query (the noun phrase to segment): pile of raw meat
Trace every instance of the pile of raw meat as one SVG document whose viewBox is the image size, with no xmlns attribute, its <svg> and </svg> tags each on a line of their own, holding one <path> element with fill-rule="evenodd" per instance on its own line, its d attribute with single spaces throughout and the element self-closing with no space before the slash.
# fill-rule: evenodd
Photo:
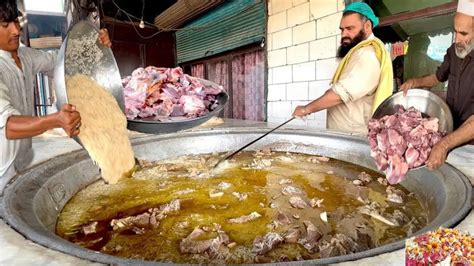
<svg viewBox="0 0 474 266">
<path fill-rule="evenodd" d="M 387 179 L 390 184 L 396 184 L 404 180 L 408 169 L 423 165 L 428 158 L 432 147 L 443 137 L 443 133 L 438 132 L 439 122 L 437 118 L 422 118 L 422 113 L 413 107 L 406 110 L 400 105 L 398 112 L 392 115 L 388 115 L 378 119 L 370 119 L 368 126 L 368 137 L 371 150 L 371 156 L 375 159 L 378 170 L 385 171 Z"/>
<path fill-rule="evenodd" d="M 164 68 L 149 66 L 145 68 L 139 68 L 133 71 L 132 75 L 125 78 L 121 81 L 124 87 L 125 108 L 125 112 L 128 119 L 147 118 L 151 118 L 155 120 L 165 120 L 171 117 L 184 117 L 191 118 L 201 116 L 216 108 L 219 103 L 217 101 L 217 95 L 223 91 L 223 87 L 207 86 L 203 85 L 198 79 L 183 73 L 181 67 L 173 68 Z"/>
</svg>

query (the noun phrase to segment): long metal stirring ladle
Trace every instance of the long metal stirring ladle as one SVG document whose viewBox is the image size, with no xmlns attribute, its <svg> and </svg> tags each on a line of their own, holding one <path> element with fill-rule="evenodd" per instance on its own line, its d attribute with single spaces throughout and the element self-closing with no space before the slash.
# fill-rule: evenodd
<svg viewBox="0 0 474 266">
<path fill-rule="evenodd" d="M 215 168 L 223 162 L 230 159 L 231 158 L 235 155 L 249 146 L 253 144 L 264 137 L 281 127 L 288 123 L 292 121 L 295 117 L 292 117 L 286 121 L 269 131 L 263 135 L 254 140 L 235 151 L 221 159 L 215 164 L 213 168 Z"/>
</svg>

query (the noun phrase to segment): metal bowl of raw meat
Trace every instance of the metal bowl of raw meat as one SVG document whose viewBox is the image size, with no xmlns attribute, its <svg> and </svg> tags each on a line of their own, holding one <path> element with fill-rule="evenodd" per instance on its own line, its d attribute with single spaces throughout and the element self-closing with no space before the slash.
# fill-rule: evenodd
<svg viewBox="0 0 474 266">
<path fill-rule="evenodd" d="M 166 120 L 157 120 L 153 117 L 145 118 L 128 119 L 128 129 L 135 131 L 152 134 L 160 134 L 176 132 L 183 130 L 189 129 L 197 126 L 207 121 L 213 117 L 218 115 L 223 109 L 227 103 L 229 98 L 228 94 L 224 91 L 216 95 L 216 103 L 213 105 L 217 106 L 204 115 L 192 118 L 186 117 L 170 117 Z M 206 86 L 218 87 L 220 86 L 208 80 L 200 79 L 199 80 L 202 84 Z"/>
<path fill-rule="evenodd" d="M 396 93 L 382 102 L 373 114 L 372 118 L 377 119 L 381 118 L 386 115 L 390 115 L 395 114 L 398 110 L 398 106 L 400 105 L 407 109 L 411 107 L 414 107 L 421 112 L 424 116 L 438 118 L 439 120 L 439 131 L 448 133 L 453 130 L 453 121 L 451 112 L 447 104 L 437 95 L 427 90 L 421 89 L 409 89 L 406 96 L 404 96 L 402 91 Z"/>
</svg>

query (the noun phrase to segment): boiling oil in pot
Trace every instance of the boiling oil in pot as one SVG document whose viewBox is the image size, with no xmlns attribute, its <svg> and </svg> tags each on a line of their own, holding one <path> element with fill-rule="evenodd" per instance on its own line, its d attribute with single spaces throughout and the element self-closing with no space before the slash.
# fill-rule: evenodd
<svg viewBox="0 0 474 266">
<path fill-rule="evenodd" d="M 221 155 L 215 154 L 187 156 L 175 159 L 143 164 L 143 169 L 135 173 L 133 178 L 124 180 L 114 185 L 107 185 L 100 181 L 95 182 L 75 195 L 60 213 L 56 229 L 59 236 L 84 247 L 112 255 L 137 259 L 182 263 L 246 263 L 300 260 L 341 255 L 376 247 L 404 237 L 427 225 L 427 213 L 413 195 L 399 186 L 388 186 L 383 176 L 366 168 L 333 159 L 302 154 L 266 151 L 262 152 L 244 152 L 236 156 L 227 167 L 215 172 L 209 170 Z"/>
</svg>

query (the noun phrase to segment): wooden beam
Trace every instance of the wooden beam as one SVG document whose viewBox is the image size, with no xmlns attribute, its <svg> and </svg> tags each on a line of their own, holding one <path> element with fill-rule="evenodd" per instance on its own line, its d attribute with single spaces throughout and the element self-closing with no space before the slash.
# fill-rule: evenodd
<svg viewBox="0 0 474 266">
<path fill-rule="evenodd" d="M 386 17 L 381 18 L 379 23 L 379 27 L 391 25 L 395 23 L 412 19 L 429 17 L 447 14 L 454 12 L 457 8 L 457 0 L 452 2 L 432 7 L 422 9 L 415 11 L 407 12 Z"/>
</svg>

